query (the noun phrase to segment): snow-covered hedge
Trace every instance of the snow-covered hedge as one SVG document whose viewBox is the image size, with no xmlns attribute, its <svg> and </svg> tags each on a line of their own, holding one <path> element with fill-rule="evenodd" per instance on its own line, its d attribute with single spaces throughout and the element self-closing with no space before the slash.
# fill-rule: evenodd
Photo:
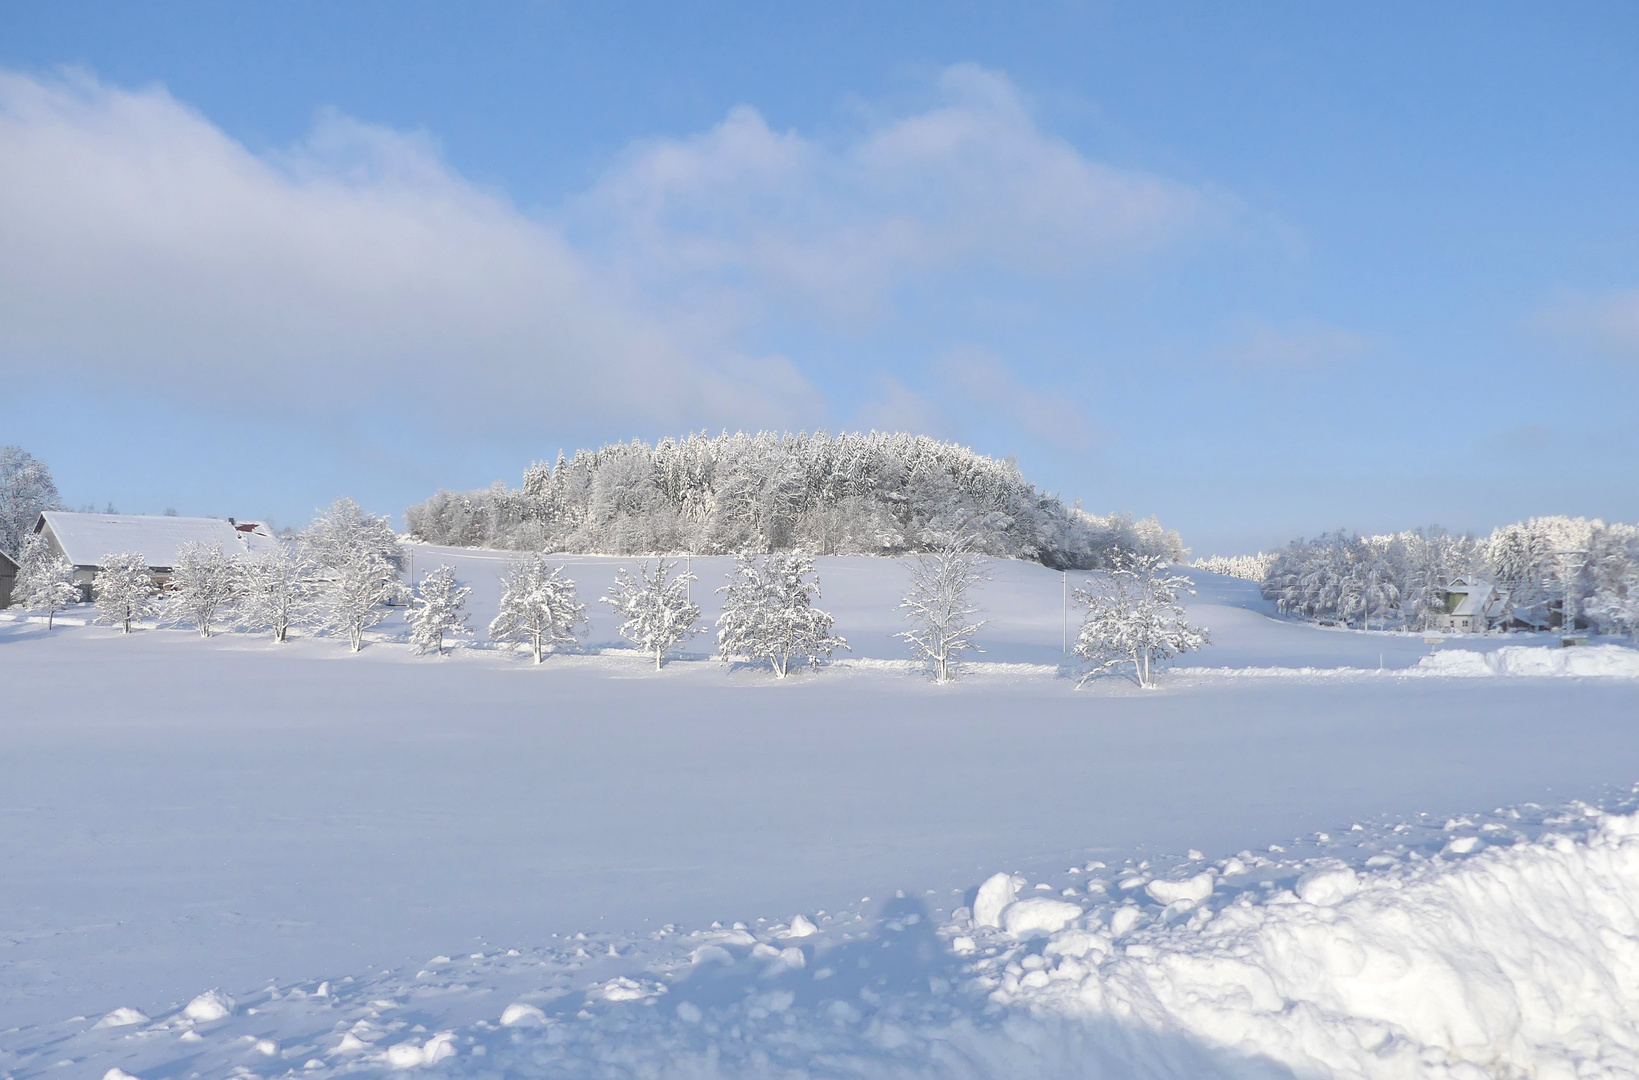
<svg viewBox="0 0 1639 1080">
<path fill-rule="evenodd" d="M 1164 530 L 1154 518 L 1136 522 L 1123 515 L 1098 518 L 1034 488 L 1011 460 L 995 460 L 954 444 L 906 434 L 777 434 L 764 432 L 617 444 L 530 466 L 518 491 L 497 487 L 463 494 L 446 490 L 405 511 L 410 533 L 439 544 L 604 554 L 767 552 L 800 549 L 816 554 L 898 554 L 929 550 L 950 536 L 963 535 L 980 553 L 1035 560 L 1054 567 L 1098 568 L 1117 550 L 1179 561 L 1187 554 L 1177 533 Z"/>
</svg>

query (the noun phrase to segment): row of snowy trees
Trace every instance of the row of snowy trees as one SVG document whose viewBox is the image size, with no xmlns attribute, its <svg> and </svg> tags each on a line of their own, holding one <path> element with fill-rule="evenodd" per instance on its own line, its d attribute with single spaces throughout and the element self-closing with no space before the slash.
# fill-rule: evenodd
<svg viewBox="0 0 1639 1080">
<path fill-rule="evenodd" d="M 739 557 L 722 592 L 725 607 L 716 624 L 719 658 L 767 666 L 782 679 L 795 663 L 817 666 L 848 644 L 833 632 L 833 616 L 812 606 L 821 591 L 811 556 L 793 553 Z M 1153 687 L 1157 668 L 1167 660 L 1210 643 L 1206 630 L 1188 625 L 1179 597 L 1189 581 L 1171 573 L 1157 556 L 1123 556 L 1101 577 L 1076 590 L 1076 601 L 1087 609 L 1074 650 L 1079 659 L 1092 665 L 1087 678 L 1130 665 L 1140 686 Z M 978 647 L 973 639 L 985 624 L 970 591 L 987 577 L 982 560 L 965 542 L 951 542 L 914 560 L 909 591 L 899 604 L 912 627 L 899 635 L 941 684 L 955 678 L 962 655 Z M 541 552 L 519 558 L 503 577 L 500 610 L 488 629 L 490 640 L 529 647 L 537 664 L 548 654 L 574 646 L 588 623 L 574 583 Z M 622 568 L 609 594 L 601 598 L 623 620 L 618 633 L 662 666 L 666 654 L 707 629 L 698 622 L 702 609 L 688 598 L 692 573 L 677 573 L 674 562 L 641 563 L 635 574 Z M 412 615 L 412 643 L 423 652 L 441 648 L 443 635 L 466 629 L 461 606 L 469 589 L 457 589 L 448 566 L 433 571 L 422 582 Z"/>
<path fill-rule="evenodd" d="M 634 440 L 529 466 L 519 491 L 501 485 L 464 494 L 444 490 L 405 512 L 410 533 L 432 543 L 542 551 L 630 555 L 664 553 L 711 554 L 802 550 L 820 554 L 903 554 L 934 549 L 951 537 L 963 536 L 978 553 L 1034 560 L 1053 567 L 1094 568 L 1109 565 L 1115 553 L 1154 554 L 1175 562 L 1186 555 L 1181 541 L 1152 518 L 1137 523 L 1125 516 L 1095 517 L 1035 489 L 1010 460 L 998 461 L 953 444 L 903 433 L 782 434 L 760 433 L 666 439 L 653 446 Z"/>
<path fill-rule="evenodd" d="M 1197 559 L 1190 563 L 1191 567 L 1222 575 L 1260 583 L 1266 579 L 1277 557 L 1271 553 L 1259 552 L 1251 555 L 1224 556 L 1216 555 Z"/>
<path fill-rule="evenodd" d="M 1262 584 L 1264 597 L 1275 601 L 1283 612 L 1303 618 L 1350 623 L 1366 627 L 1426 628 L 1443 609 L 1445 588 L 1462 577 L 1490 580 L 1504 597 L 1504 619 L 1516 625 L 1544 627 L 1562 622 L 1562 609 L 1569 604 L 1573 623 L 1607 633 L 1639 632 L 1639 527 L 1580 518 L 1542 517 L 1497 528 L 1485 540 L 1432 529 L 1363 537 L 1338 531 L 1310 540 L 1298 540 L 1274 555 Z"/>
</svg>

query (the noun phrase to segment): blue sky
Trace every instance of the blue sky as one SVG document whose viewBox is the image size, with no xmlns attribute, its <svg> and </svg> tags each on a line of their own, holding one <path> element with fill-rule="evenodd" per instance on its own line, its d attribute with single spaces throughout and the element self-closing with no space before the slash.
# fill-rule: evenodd
<svg viewBox="0 0 1639 1080">
<path fill-rule="evenodd" d="M 69 502 L 300 521 L 340 493 L 392 514 L 436 489 L 516 482 L 528 461 L 608 440 L 727 428 L 914 428 L 1017 459 L 1035 481 L 1093 509 L 1156 513 L 1200 552 L 1249 550 L 1339 526 L 1374 531 L 1433 523 L 1474 531 L 1536 513 L 1639 517 L 1639 7 L 1617 4 L 1548 5 L 656 4 L 28 4 L 4 1 L 0 11 L 0 433 L 50 463 Z"/>
</svg>

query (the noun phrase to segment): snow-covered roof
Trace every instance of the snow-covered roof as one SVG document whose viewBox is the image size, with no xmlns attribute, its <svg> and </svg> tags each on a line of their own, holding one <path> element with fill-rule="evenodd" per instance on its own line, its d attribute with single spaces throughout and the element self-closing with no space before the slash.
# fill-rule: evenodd
<svg viewBox="0 0 1639 1080">
<path fill-rule="evenodd" d="M 1447 587 L 1446 593 L 1462 595 L 1463 599 L 1448 612 L 1453 616 L 1481 616 L 1487 613 L 1497 595 L 1494 587 L 1490 582 L 1460 580 Z"/>
<path fill-rule="evenodd" d="M 218 544 L 230 555 L 259 555 L 274 550 L 279 543 L 262 524 L 248 522 L 236 523 L 214 518 L 104 514 L 51 511 L 42 513 L 36 532 L 48 528 L 70 563 L 79 566 L 99 566 L 105 554 L 121 552 L 141 553 L 151 568 L 169 568 L 176 565 L 178 550 L 187 543 Z"/>
</svg>

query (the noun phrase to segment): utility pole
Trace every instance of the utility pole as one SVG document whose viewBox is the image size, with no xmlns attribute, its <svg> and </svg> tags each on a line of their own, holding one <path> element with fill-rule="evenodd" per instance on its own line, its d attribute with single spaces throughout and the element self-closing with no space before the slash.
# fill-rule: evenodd
<svg viewBox="0 0 1639 1080">
<path fill-rule="evenodd" d="M 1062 632 L 1062 650 L 1064 655 L 1068 655 L 1068 601 L 1067 570 L 1061 570 Z"/>
</svg>

